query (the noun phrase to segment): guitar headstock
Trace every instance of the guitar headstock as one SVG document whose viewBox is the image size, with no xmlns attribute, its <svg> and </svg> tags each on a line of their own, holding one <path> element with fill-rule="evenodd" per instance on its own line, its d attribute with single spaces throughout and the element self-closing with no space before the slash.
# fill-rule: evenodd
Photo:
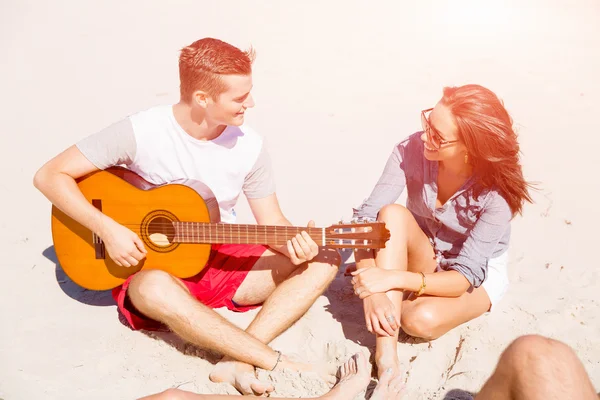
<svg viewBox="0 0 600 400">
<path fill-rule="evenodd" d="M 380 249 L 385 247 L 387 241 L 390 237 L 390 232 L 385 226 L 385 222 L 368 222 L 346 223 L 340 222 L 339 224 L 335 224 L 325 228 L 326 232 L 326 246 L 334 248 L 351 248 L 374 249 Z"/>
</svg>

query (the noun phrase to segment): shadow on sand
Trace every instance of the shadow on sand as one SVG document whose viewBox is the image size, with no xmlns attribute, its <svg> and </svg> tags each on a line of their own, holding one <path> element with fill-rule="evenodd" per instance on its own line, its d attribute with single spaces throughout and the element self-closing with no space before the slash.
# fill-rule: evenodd
<svg viewBox="0 0 600 400">
<path fill-rule="evenodd" d="M 72 281 L 65 273 L 58 262 L 56 254 L 53 246 L 50 246 L 42 252 L 43 256 L 55 264 L 55 272 L 56 280 L 59 286 L 64 293 L 71 298 L 81 303 L 94 306 L 112 306 L 116 305 L 111 295 L 111 290 L 101 291 L 93 291 L 81 287 Z"/>
</svg>

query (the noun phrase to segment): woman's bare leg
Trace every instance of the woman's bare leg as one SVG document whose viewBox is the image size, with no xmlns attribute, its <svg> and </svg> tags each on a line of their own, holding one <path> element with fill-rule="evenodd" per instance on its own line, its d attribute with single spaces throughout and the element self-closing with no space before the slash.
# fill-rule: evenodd
<svg viewBox="0 0 600 400">
<path fill-rule="evenodd" d="M 386 227 L 390 230 L 391 236 L 384 249 L 377 251 L 374 262 L 372 254 L 356 251 L 357 268 L 373 265 L 385 269 L 404 270 L 421 270 L 425 272 L 433 272 L 436 267 L 433 249 L 427 237 L 422 231 L 410 211 L 401 205 L 394 204 L 383 207 L 379 213 L 378 220 L 386 223 Z M 375 357 L 379 376 L 387 369 L 392 368 L 395 376 L 398 372 L 397 342 L 399 330 L 396 330 L 394 335 L 386 336 L 376 333 L 376 353 Z M 385 294 L 394 306 L 394 316 L 397 321 L 401 321 L 401 316 L 403 296 L 403 290 L 393 290 Z"/>
<path fill-rule="evenodd" d="M 435 340 L 452 329 L 485 313 L 490 307 L 490 299 L 483 287 L 468 291 L 459 297 L 450 298 L 446 297 L 426 296 L 417 297 L 411 296 L 403 302 L 401 324 L 405 332 L 410 335 L 428 340 Z"/>
</svg>

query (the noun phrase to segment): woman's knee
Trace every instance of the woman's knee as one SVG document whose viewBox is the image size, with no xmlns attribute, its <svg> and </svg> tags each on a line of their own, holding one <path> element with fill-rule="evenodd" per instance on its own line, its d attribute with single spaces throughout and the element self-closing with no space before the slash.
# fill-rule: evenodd
<svg viewBox="0 0 600 400">
<path fill-rule="evenodd" d="M 414 337 L 422 338 L 428 340 L 433 340 L 439 337 L 435 315 L 432 309 L 425 305 L 419 305 L 415 306 L 406 306 L 402 308 L 401 319 L 401 326 L 404 332 Z"/>
<path fill-rule="evenodd" d="M 384 222 L 399 221 L 403 220 L 412 216 L 409 210 L 405 207 L 399 204 L 389 204 L 382 207 L 378 214 L 378 220 Z"/>
</svg>

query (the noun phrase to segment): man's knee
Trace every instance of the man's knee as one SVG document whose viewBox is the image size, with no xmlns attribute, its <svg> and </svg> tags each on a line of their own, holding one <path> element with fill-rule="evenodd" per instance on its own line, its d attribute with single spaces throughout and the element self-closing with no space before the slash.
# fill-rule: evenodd
<svg viewBox="0 0 600 400">
<path fill-rule="evenodd" d="M 517 371 L 521 370 L 533 372 L 535 370 L 542 368 L 546 368 L 552 365 L 563 365 L 568 362 L 576 359 L 575 353 L 565 344 L 561 342 L 538 335 L 525 335 L 514 340 L 507 348 L 500 359 L 500 363 L 504 363 Z"/>
<path fill-rule="evenodd" d="M 428 306 L 419 305 L 413 306 L 403 307 L 401 315 L 401 326 L 404 332 L 414 337 L 422 338 L 428 340 L 433 340 L 437 338 L 436 329 L 436 319 L 434 314 Z"/>
<path fill-rule="evenodd" d="M 341 265 L 341 257 L 338 251 L 334 249 L 325 248 L 320 250 L 319 254 L 306 266 L 308 273 L 312 275 L 317 283 L 321 282 L 327 287 L 335 278 L 339 270 L 339 266 Z"/>
<path fill-rule="evenodd" d="M 132 279 L 127 289 L 128 295 L 136 307 L 150 306 L 154 304 L 162 305 L 166 304 L 171 296 L 172 290 L 181 287 L 174 277 L 162 270 L 148 270 L 138 272 Z"/>
<path fill-rule="evenodd" d="M 581 399 L 596 399 L 596 393 L 583 365 L 573 350 L 564 343 L 538 335 L 525 335 L 512 342 L 502 354 L 495 374 L 502 377 L 505 381 L 510 379 L 513 390 L 523 393 L 537 393 L 540 398 L 548 398 L 552 395 L 562 399 L 566 396 Z"/>
</svg>

